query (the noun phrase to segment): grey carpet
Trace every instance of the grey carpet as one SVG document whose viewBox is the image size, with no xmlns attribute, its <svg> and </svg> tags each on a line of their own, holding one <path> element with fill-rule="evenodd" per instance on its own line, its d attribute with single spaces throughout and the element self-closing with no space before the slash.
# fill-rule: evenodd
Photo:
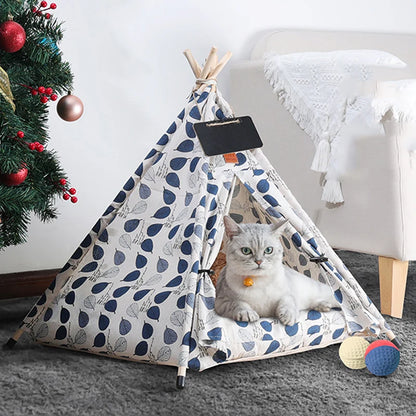
<svg viewBox="0 0 416 416">
<path fill-rule="evenodd" d="M 415 265 L 412 263 L 409 273 L 403 320 L 387 318 L 395 333 L 402 339 L 401 363 L 397 371 L 388 377 L 375 377 L 366 370 L 350 370 L 343 366 L 338 356 L 338 345 L 295 355 L 253 362 L 224 365 L 199 373 L 188 371 L 185 390 L 177 391 L 175 387 L 176 372 L 175 368 L 122 361 L 76 352 L 40 346 L 26 339 L 19 342 L 13 351 L 0 351 L 0 416 L 29 415 L 189 415 L 358 415 L 412 415 L 416 413 L 416 357 L 415 352 L 416 296 Z M 375 303 L 379 305 L 376 257 L 343 251 L 338 253 Z M 34 298 L 0 302 L 0 341 L 2 345 L 14 331 L 20 320 L 30 308 Z"/>
</svg>

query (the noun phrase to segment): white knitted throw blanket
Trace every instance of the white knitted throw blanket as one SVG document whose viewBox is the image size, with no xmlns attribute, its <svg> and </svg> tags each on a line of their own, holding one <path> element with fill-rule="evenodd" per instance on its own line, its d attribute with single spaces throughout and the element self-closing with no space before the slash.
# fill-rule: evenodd
<svg viewBox="0 0 416 416">
<path fill-rule="evenodd" d="M 346 152 L 346 144 L 350 139 L 352 127 L 359 119 L 361 124 L 371 125 L 375 120 L 374 113 L 371 103 L 372 97 L 364 92 L 365 81 L 372 80 L 374 67 L 379 66 L 398 68 L 406 66 L 400 59 L 386 52 L 373 50 L 351 50 L 346 51 L 293 53 L 285 55 L 270 55 L 266 57 L 264 69 L 266 77 L 280 100 L 298 124 L 311 138 L 314 142 L 316 149 L 311 168 L 312 170 L 326 174 L 323 189 L 322 200 L 332 203 L 340 203 L 344 201 L 340 183 L 342 158 Z"/>
</svg>

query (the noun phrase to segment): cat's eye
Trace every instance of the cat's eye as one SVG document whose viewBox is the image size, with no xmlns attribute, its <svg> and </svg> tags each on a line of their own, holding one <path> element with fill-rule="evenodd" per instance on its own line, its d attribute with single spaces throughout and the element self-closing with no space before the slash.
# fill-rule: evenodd
<svg viewBox="0 0 416 416">
<path fill-rule="evenodd" d="M 243 247 L 242 246 L 241 251 L 244 255 L 247 255 L 252 254 L 252 250 L 248 247 Z"/>
<path fill-rule="evenodd" d="M 265 254 L 271 254 L 273 251 L 273 247 L 266 247 L 266 249 L 264 251 Z"/>
</svg>

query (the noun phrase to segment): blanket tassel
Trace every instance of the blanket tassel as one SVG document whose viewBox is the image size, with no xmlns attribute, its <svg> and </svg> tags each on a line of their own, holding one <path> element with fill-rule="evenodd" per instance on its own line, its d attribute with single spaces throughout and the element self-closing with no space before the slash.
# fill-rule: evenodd
<svg viewBox="0 0 416 416">
<path fill-rule="evenodd" d="M 344 202 L 343 193 L 342 195 L 341 185 L 339 181 L 335 179 L 331 179 L 327 180 L 324 186 L 321 200 L 326 201 L 335 204 Z"/>
<path fill-rule="evenodd" d="M 323 172 L 323 173 L 327 172 L 330 153 L 330 147 L 329 136 L 325 132 L 323 137 L 320 141 L 317 147 L 314 158 L 312 162 L 311 169 L 317 172 Z"/>
</svg>

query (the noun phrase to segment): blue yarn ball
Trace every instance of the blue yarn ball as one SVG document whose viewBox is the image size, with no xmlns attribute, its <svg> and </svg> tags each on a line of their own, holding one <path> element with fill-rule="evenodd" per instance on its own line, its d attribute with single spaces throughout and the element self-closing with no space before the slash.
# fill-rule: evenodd
<svg viewBox="0 0 416 416">
<path fill-rule="evenodd" d="M 396 346 L 389 341 L 383 340 L 379 340 L 370 344 L 366 351 L 365 356 L 365 363 L 369 371 L 373 374 L 377 376 L 386 376 L 391 374 L 395 371 L 399 364 L 400 358 L 400 352 Z"/>
</svg>

